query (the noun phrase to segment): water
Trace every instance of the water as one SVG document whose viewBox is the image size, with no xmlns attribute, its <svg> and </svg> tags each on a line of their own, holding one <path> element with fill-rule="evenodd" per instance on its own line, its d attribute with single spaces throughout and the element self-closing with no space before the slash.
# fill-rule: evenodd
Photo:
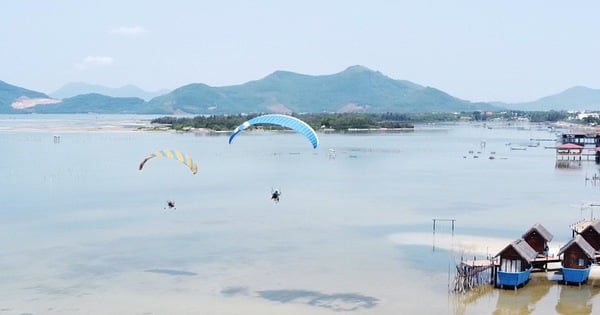
<svg viewBox="0 0 600 315">
<path fill-rule="evenodd" d="M 233 144 L 227 144 L 227 135 L 203 135 L 137 131 L 135 127 L 145 125 L 151 117 L 79 115 L 0 116 L 0 200 L 4 203 L 0 226 L 0 314 L 327 314 L 337 310 L 362 314 L 477 314 L 499 313 L 540 314 L 578 312 L 589 315 L 598 305 L 596 280 L 581 288 L 562 287 L 537 274 L 527 286 L 517 292 L 493 289 L 467 296 L 448 295 L 448 287 L 456 260 L 493 255 L 536 223 L 542 223 L 554 236 L 550 249 L 555 251 L 572 236 L 568 225 L 592 213 L 580 204 L 597 200 L 599 188 L 583 180 L 599 170 L 592 161 L 574 169 L 556 169 L 554 151 L 541 146 L 512 151 L 507 144 L 527 145 L 530 138 L 555 138 L 545 126 L 493 124 L 492 130 L 477 124 L 460 124 L 417 126 L 416 131 L 379 134 L 320 134 L 320 147 L 314 151 L 304 138 L 292 133 L 250 132 L 239 135 Z M 152 159 L 141 172 L 136 168 L 146 156 L 161 149 L 175 149 L 190 154 L 199 166 L 195 176 L 184 165 L 169 159 Z M 454 235 L 448 222 L 437 222 L 435 237 L 432 231 L 432 218 L 456 219 Z M 281 203 L 275 204 L 270 199 L 271 188 L 282 189 Z M 166 200 L 176 200 L 177 210 L 164 211 Z M 329 158 L 329 149 L 335 149 L 335 159 Z"/>
</svg>

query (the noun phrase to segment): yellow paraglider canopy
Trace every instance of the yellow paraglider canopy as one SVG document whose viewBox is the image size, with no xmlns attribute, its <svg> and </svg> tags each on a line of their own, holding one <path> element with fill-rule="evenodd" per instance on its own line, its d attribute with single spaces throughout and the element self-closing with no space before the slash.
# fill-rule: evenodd
<svg viewBox="0 0 600 315">
<path fill-rule="evenodd" d="M 193 174 L 197 174 L 197 166 L 195 162 L 191 158 L 189 155 L 181 153 L 180 151 L 174 150 L 161 150 L 163 151 L 158 151 L 149 156 L 143 160 L 139 166 L 139 170 L 141 171 L 147 161 L 155 157 L 164 157 L 168 158 L 175 159 L 187 166 L 191 170 Z"/>
</svg>

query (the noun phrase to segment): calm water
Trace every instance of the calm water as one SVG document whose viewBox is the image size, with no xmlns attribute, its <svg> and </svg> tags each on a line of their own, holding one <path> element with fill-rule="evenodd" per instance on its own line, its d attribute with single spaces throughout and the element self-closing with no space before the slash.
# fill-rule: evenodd
<svg viewBox="0 0 600 315">
<path fill-rule="evenodd" d="M 460 297 L 447 294 L 455 260 L 465 257 L 493 255 L 539 221 L 555 236 L 550 248 L 556 250 L 572 236 L 568 225 L 591 213 L 580 204 L 598 200 L 599 189 L 584 180 L 599 170 L 592 161 L 576 169 L 554 169 L 554 151 L 542 148 L 552 141 L 522 150 L 511 150 L 507 144 L 527 146 L 531 138 L 552 139 L 556 134 L 544 126 L 491 124 L 491 129 L 476 124 L 419 126 L 414 132 L 375 134 L 320 134 L 320 147 L 314 151 L 304 138 L 292 133 L 249 132 L 239 135 L 230 146 L 225 135 L 215 136 L 158 132 L 123 131 L 109 126 L 136 127 L 150 118 L 134 116 L 0 116 L 0 199 L 3 203 L 0 225 L 0 314 L 329 314 L 338 311 L 366 314 L 591 314 L 600 307 L 596 281 L 581 288 L 559 286 L 539 274 L 521 291 L 490 290 Z M 174 160 L 152 159 L 141 172 L 136 167 L 149 154 L 160 149 L 176 149 L 190 154 L 199 165 L 196 176 Z M 438 223 L 435 237 L 432 232 L 432 218 L 456 219 L 454 237 L 448 222 Z M 269 201 L 272 187 L 283 191 L 279 205 Z M 168 199 L 176 200 L 176 211 L 162 210 Z M 335 159 L 329 158 L 329 149 L 335 149 Z"/>
</svg>

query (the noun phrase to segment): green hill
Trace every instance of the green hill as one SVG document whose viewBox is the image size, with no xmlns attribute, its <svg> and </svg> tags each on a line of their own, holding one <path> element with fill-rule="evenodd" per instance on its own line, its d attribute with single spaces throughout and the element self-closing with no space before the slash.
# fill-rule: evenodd
<svg viewBox="0 0 600 315">
<path fill-rule="evenodd" d="M 591 110 L 596 111 L 600 109 L 600 89 L 593 89 L 581 86 L 575 86 L 557 94 L 552 95 L 541 98 L 535 101 L 523 103 L 499 104 L 498 105 L 511 109 L 515 109 L 529 111 L 569 110 Z"/>
<path fill-rule="evenodd" d="M 49 105 L 36 106 L 29 111 L 39 113 L 95 113 L 110 114 L 114 113 L 131 114 L 139 113 L 143 111 L 145 103 L 143 99 L 132 97 L 111 97 L 99 94 L 86 94 L 64 99 L 60 103 Z"/>
<path fill-rule="evenodd" d="M 473 103 L 453 97 L 437 89 L 421 86 L 408 81 L 394 80 L 380 73 L 361 66 L 353 66 L 339 73 L 331 75 L 312 76 L 283 71 L 278 71 L 260 80 L 250 82 L 240 85 L 221 87 L 213 87 L 203 84 L 192 84 L 184 86 L 165 95 L 149 100 L 147 109 L 157 112 L 170 111 L 174 112 L 178 111 L 195 114 L 228 114 L 235 113 L 268 112 L 284 113 L 297 112 L 426 112 L 437 111 L 441 112 L 470 111 L 482 109 L 493 109 L 491 105 L 484 103 Z"/>
<path fill-rule="evenodd" d="M 123 86 L 117 88 L 113 88 L 95 84 L 90 84 L 82 82 L 71 82 L 66 84 L 57 90 L 49 94 L 52 97 L 59 99 L 71 98 L 78 95 L 91 94 L 100 94 L 113 97 L 135 97 L 147 100 L 164 94 L 170 92 L 166 90 L 151 92 L 146 91 L 136 86 L 131 84 Z"/>
<path fill-rule="evenodd" d="M 0 113 L 17 113 L 22 112 L 22 110 L 16 109 L 11 106 L 15 102 L 20 99 L 27 98 L 42 98 L 46 99 L 49 98 L 46 94 L 30 90 L 12 85 L 7 83 L 3 81 L 0 81 Z"/>
<path fill-rule="evenodd" d="M 455 112 L 498 109 L 489 103 L 474 103 L 451 96 L 435 88 L 425 87 L 408 81 L 391 79 L 379 72 L 360 66 L 352 66 L 337 74 L 313 76 L 278 70 L 262 79 L 232 86 L 214 87 L 199 83 L 185 85 L 168 93 L 154 98 L 147 102 L 138 97 L 112 97 L 95 93 L 79 95 L 61 100 L 52 100 L 45 94 L 13 86 L 0 81 L 0 113 L 122 113 L 155 114 L 229 114 L 252 113 L 342 113 L 349 112 L 382 113 L 389 112 L 404 113 Z M 15 109 L 12 105 L 17 99 L 24 98 L 41 98 L 48 102 L 38 105 L 31 101 L 20 109 Z"/>
</svg>

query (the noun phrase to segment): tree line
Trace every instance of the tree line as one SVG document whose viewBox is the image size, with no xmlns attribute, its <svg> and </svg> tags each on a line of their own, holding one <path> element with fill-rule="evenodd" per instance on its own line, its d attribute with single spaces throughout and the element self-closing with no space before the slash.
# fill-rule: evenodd
<svg viewBox="0 0 600 315">
<path fill-rule="evenodd" d="M 292 116 L 304 121 L 314 129 L 320 129 L 325 128 L 339 130 L 346 130 L 352 128 L 362 129 L 377 128 L 414 128 L 414 124 L 406 114 L 401 114 L 387 113 L 383 114 L 351 113 L 323 113 L 321 114 L 293 114 Z M 210 115 L 190 117 L 177 117 L 167 116 L 154 119 L 150 123 L 167 125 L 176 130 L 183 130 L 189 128 L 203 128 L 218 131 L 225 131 L 232 130 L 244 122 L 254 117 L 259 116 L 259 114 L 252 115 Z M 263 128 L 276 129 L 281 129 L 281 127 L 275 126 L 266 126 Z"/>
<path fill-rule="evenodd" d="M 555 122 L 570 119 L 570 114 L 565 111 L 512 111 L 492 112 L 474 111 L 472 112 L 450 113 L 328 113 L 291 114 L 295 117 L 304 121 L 314 129 L 320 129 L 325 128 L 339 130 L 357 129 L 402 128 L 414 128 L 414 124 L 425 123 L 467 121 L 510 120 L 527 120 L 533 122 Z M 151 123 L 167 125 L 174 130 L 183 130 L 191 128 L 202 128 L 217 131 L 230 131 L 244 122 L 261 114 L 239 115 L 203 115 L 192 117 L 176 117 L 168 116 L 152 119 Z M 276 129 L 282 129 L 277 126 L 267 126 L 263 128 Z"/>
</svg>

